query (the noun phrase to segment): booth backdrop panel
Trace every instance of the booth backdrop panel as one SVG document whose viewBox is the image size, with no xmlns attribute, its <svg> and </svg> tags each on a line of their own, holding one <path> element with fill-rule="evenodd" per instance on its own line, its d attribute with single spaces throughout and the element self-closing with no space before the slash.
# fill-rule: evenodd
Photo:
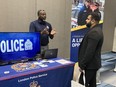
<svg viewBox="0 0 116 87">
<path fill-rule="evenodd" d="M 86 34 L 89 29 L 84 25 L 85 26 L 79 26 L 75 28 L 72 28 L 71 31 L 71 44 L 70 48 L 71 46 L 70 50 L 71 48 L 70 55 L 70 60 L 74 62 L 78 62 L 78 55 L 79 47 L 85 34 Z M 102 22 L 101 20 L 99 25 L 101 28 L 102 30 L 103 20 Z"/>
</svg>

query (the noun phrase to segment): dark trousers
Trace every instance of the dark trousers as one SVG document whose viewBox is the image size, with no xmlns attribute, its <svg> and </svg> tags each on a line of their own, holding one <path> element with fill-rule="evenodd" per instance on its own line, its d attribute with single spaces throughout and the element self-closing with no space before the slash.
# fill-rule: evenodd
<svg viewBox="0 0 116 87">
<path fill-rule="evenodd" d="M 97 69 L 89 69 L 85 70 L 85 87 L 96 87 L 96 77 Z M 79 83 L 83 84 L 84 86 L 83 78 L 83 74 L 82 72 L 79 79 Z"/>
</svg>

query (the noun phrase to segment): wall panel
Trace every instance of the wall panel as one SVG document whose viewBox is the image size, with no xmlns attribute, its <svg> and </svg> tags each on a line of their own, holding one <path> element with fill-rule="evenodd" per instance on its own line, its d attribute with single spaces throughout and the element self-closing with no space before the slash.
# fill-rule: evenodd
<svg viewBox="0 0 116 87">
<path fill-rule="evenodd" d="M 1 19 L 0 26 L 0 31 L 2 32 L 6 31 L 10 31 L 17 32 L 15 31 L 19 32 L 18 31 L 24 32 L 22 31 L 28 31 L 28 29 L 30 21 L 31 20 L 35 18 L 35 0 L 22 0 L 24 1 L 20 0 L 0 0 L 0 9 L 1 7 L 0 14 L 0 21 Z"/>
<path fill-rule="evenodd" d="M 104 22 L 103 27 L 104 37 L 103 52 L 112 51 L 113 47 L 114 36 L 114 32 L 116 23 L 116 12 L 115 8 L 116 4 L 116 0 L 106 0 L 105 2 L 104 17 Z"/>
<path fill-rule="evenodd" d="M 49 43 L 50 48 L 59 48 L 59 56 L 64 57 L 69 57 L 70 53 L 69 52 L 70 48 L 69 50 L 70 46 L 69 47 L 70 42 L 70 26 L 71 10 L 71 0 L 37 0 L 37 10 L 42 9 L 46 10 L 47 16 L 47 21 L 51 23 L 54 29 L 55 28 L 57 32 L 57 33 L 52 41 L 51 39 L 50 41 L 50 45 Z"/>
</svg>

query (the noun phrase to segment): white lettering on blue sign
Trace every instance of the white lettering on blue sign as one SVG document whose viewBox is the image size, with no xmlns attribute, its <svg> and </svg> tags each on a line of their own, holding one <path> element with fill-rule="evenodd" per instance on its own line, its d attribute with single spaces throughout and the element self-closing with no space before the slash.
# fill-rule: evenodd
<svg viewBox="0 0 116 87">
<path fill-rule="evenodd" d="M 2 52 L 4 53 L 6 50 L 6 48 L 5 43 L 6 45 L 5 41 L 2 41 L 0 45 L 2 47 L 0 47 Z"/>
<path fill-rule="evenodd" d="M 79 47 L 80 45 L 80 43 L 72 43 L 72 47 Z"/>
<path fill-rule="evenodd" d="M 19 50 L 19 47 L 16 47 L 17 44 L 18 46 L 19 42 L 20 41 L 16 40 L 14 42 L 14 50 L 17 51 Z M 12 44 L 11 47 L 13 47 Z"/>
<path fill-rule="evenodd" d="M 72 47 L 79 47 L 81 42 L 82 42 L 83 38 L 73 38 L 72 41 Z"/>
<path fill-rule="evenodd" d="M 75 42 L 82 42 L 82 39 L 84 38 L 73 38 L 72 40 L 73 44 Z"/>
<path fill-rule="evenodd" d="M 14 39 L 16 40 L 2 40 L 0 43 L 0 50 L 2 53 L 9 52 L 14 52 L 28 50 L 33 50 L 33 44 L 30 39 L 27 39 L 25 42 L 24 39 L 18 39 L 20 40 Z"/>
</svg>

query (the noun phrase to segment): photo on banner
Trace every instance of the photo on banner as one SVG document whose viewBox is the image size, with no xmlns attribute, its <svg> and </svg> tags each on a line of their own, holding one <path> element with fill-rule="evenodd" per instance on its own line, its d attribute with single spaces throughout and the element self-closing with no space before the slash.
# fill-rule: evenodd
<svg viewBox="0 0 116 87">
<path fill-rule="evenodd" d="M 81 42 L 84 36 L 88 30 L 88 28 L 87 30 L 85 23 L 86 25 L 86 19 L 88 15 L 92 12 L 96 12 L 100 17 L 101 18 L 100 23 L 101 28 L 103 24 L 104 12 L 104 10 L 105 0 L 72 0 L 72 4 L 71 19 L 71 43 L 70 47 L 71 51 L 70 52 L 70 60 L 76 62 L 78 62 L 78 50 Z"/>
</svg>

